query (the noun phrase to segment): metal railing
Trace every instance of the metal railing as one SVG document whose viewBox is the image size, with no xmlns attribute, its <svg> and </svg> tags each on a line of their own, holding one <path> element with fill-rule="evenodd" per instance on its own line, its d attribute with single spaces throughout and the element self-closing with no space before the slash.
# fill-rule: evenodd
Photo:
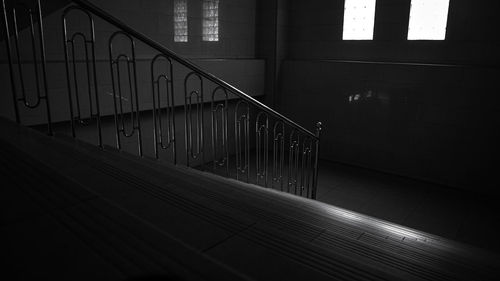
<svg viewBox="0 0 500 281">
<path fill-rule="evenodd" d="M 76 137 L 75 125 L 89 125 L 95 119 L 98 133 L 97 145 L 103 147 L 100 102 L 101 95 L 98 85 L 96 54 L 96 37 L 94 17 L 98 17 L 118 30 L 109 35 L 107 43 L 109 68 L 113 99 L 116 145 L 118 149 L 122 149 L 122 138 L 137 137 L 138 155 L 143 156 L 143 128 L 141 124 L 141 115 L 148 111 L 152 112 L 154 157 L 162 158 L 160 151 L 170 151 L 172 162 L 177 165 L 178 137 L 176 133 L 176 112 L 183 104 L 176 104 L 174 90 L 174 73 L 181 67 L 188 71 L 183 75 L 184 117 L 184 135 L 185 165 L 201 167 L 214 172 L 220 171 L 226 176 L 310 198 L 316 199 L 319 147 L 321 123 L 317 122 L 315 134 L 311 132 L 255 99 L 142 34 L 86 0 L 73 0 L 75 4 L 64 9 L 62 17 L 63 41 L 71 128 L 72 136 Z M 34 104 L 27 103 L 25 92 L 19 97 L 15 87 L 23 87 L 22 72 L 20 81 L 15 81 L 14 64 L 20 66 L 20 58 L 13 60 L 11 52 L 8 13 L 2 0 L 4 23 L 16 116 L 16 121 L 20 122 L 17 105 L 20 100 L 28 107 L 39 106 L 40 100 L 45 99 L 50 134 L 52 132 L 46 78 L 42 20 L 40 2 L 36 1 L 42 54 L 40 59 L 34 58 L 34 65 L 42 64 L 42 84 L 43 94 L 38 90 L 38 101 Z M 145 109 L 139 93 L 145 90 L 138 85 L 136 49 L 137 41 L 157 52 L 149 60 L 152 109 Z M 83 14 L 86 19 L 86 31 L 70 31 L 68 18 L 77 13 Z M 211 145 L 206 147 L 205 128 L 209 128 Z M 210 122 L 205 122 L 204 110 L 209 106 Z M 79 84 L 85 75 L 85 91 L 81 91 Z M 83 59 L 77 57 L 77 45 L 84 49 L 80 54 Z M 84 98 L 89 107 L 85 112 L 81 102 Z M 15 47 L 18 42 L 16 23 L 15 25 Z M 230 128 L 234 123 L 234 136 Z M 250 129 L 255 122 L 255 131 Z M 123 100 L 129 102 L 126 107 Z M 32 22 L 31 31 L 35 30 Z M 210 99 L 206 102 L 205 95 Z M 211 91 L 209 85 L 214 85 Z"/>
</svg>

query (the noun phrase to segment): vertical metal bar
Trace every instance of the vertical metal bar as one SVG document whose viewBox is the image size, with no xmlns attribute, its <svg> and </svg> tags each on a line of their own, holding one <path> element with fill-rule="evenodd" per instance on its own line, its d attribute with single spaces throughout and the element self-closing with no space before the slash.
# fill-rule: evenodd
<svg viewBox="0 0 500 281">
<path fill-rule="evenodd" d="M 171 106 L 170 115 L 171 113 L 171 118 L 170 118 L 172 126 L 171 127 L 171 141 L 173 141 L 173 163 L 176 164 L 177 162 L 177 153 L 176 155 L 177 149 L 176 150 L 177 144 L 176 132 L 175 125 L 176 127 L 175 118 L 175 113 L 174 92 L 173 83 L 174 79 L 173 66 L 172 61 L 170 61 L 170 82 L 171 80 L 170 87 Z"/>
<path fill-rule="evenodd" d="M 112 84 L 113 96 L 114 113 L 115 127 L 116 145 L 118 150 L 122 149 L 121 148 L 120 135 L 120 131 L 118 117 L 118 111 L 116 99 L 117 96 L 116 93 L 115 77 L 113 65 L 119 63 L 113 59 L 112 48 L 112 42 L 113 36 L 111 36 L 108 43 L 109 56 L 110 64 L 110 71 Z M 121 99 L 121 95 L 119 98 Z"/>
<path fill-rule="evenodd" d="M 41 95 L 40 88 L 40 80 L 38 66 L 37 54 L 36 49 L 36 45 L 35 30 L 32 11 L 30 8 L 28 11 L 29 15 L 30 27 L 30 33 L 32 50 L 33 60 L 33 64 L 35 76 L 36 89 L 37 93 L 37 99 L 35 103 L 36 104 L 30 104 L 27 100 L 25 96 L 24 98 L 24 102 L 27 107 L 37 107 L 40 102 Z"/>
<path fill-rule="evenodd" d="M 89 101 L 90 113 L 90 117 L 92 117 L 94 115 L 93 110 L 92 93 L 91 80 L 91 75 L 89 61 L 88 47 L 86 38 L 84 36 L 83 40 L 85 40 L 83 42 L 85 50 L 85 57 L 86 67 L 87 79 L 88 97 Z"/>
<path fill-rule="evenodd" d="M 311 198 L 312 188 L 311 177 L 312 179 L 312 167 L 313 169 L 312 160 L 312 141 L 310 141 L 308 148 L 307 156 L 306 171 L 307 171 L 306 176 L 306 184 L 307 182 L 306 189 L 306 196 L 309 198 Z"/>
<path fill-rule="evenodd" d="M 259 184 L 261 179 L 265 180 L 264 181 L 264 186 L 267 187 L 268 185 L 268 135 L 269 119 L 266 113 L 261 111 L 257 114 L 256 121 L 256 175 L 257 179 L 256 183 Z M 263 115 L 265 117 L 265 123 L 261 125 L 260 120 Z"/>
<path fill-rule="evenodd" d="M 316 127 L 316 133 L 315 148 L 315 152 L 314 165 L 312 190 L 311 197 L 312 199 L 316 199 L 317 193 L 318 173 L 319 150 L 320 149 L 319 145 L 322 127 L 322 123 L 321 122 L 317 122 Z"/>
<path fill-rule="evenodd" d="M 66 20 L 66 13 L 64 13 L 62 17 L 63 27 L 63 36 L 65 64 L 66 76 L 67 86 L 68 96 L 70 115 L 70 122 L 72 134 L 73 137 L 76 137 L 76 133 L 74 123 L 74 117 L 73 104 L 71 86 L 70 71 L 68 49 L 67 23 Z"/>
<path fill-rule="evenodd" d="M 125 120 L 123 110 L 123 104 L 122 83 L 122 78 L 120 72 L 120 57 L 119 55 L 116 59 L 116 64 L 115 62 L 116 68 L 116 84 L 118 88 L 118 103 L 120 111 L 120 130 L 121 132 L 125 132 Z M 128 56 L 124 59 L 128 60 Z"/>
<path fill-rule="evenodd" d="M 135 50 L 135 43 L 132 39 L 130 36 L 129 39 L 131 40 L 132 52 L 133 75 L 134 83 L 135 96 L 136 112 L 136 117 L 137 127 L 133 129 L 137 129 L 138 135 L 138 141 L 139 145 L 138 150 L 139 150 L 139 154 L 142 158 L 143 154 L 142 133 L 140 116 L 140 112 L 139 95 L 137 81 L 136 59 Z"/>
<path fill-rule="evenodd" d="M 246 166 L 247 182 L 251 181 L 250 180 L 250 132 L 250 119 L 249 106 L 247 109 L 247 115 L 244 121 L 245 121 L 244 124 L 245 146 L 246 162 Z"/>
<path fill-rule="evenodd" d="M 153 106 L 152 110 L 153 122 L 153 132 L 154 150 L 155 158 L 159 160 L 158 141 L 158 135 L 157 137 L 158 129 L 156 112 L 157 110 L 155 94 L 155 86 L 157 86 L 158 96 L 158 103 L 160 104 L 159 96 L 160 98 L 159 92 L 160 90 L 159 81 L 155 80 L 154 73 L 154 64 L 156 60 L 157 57 L 154 57 L 150 65 L 151 77 L 152 100 Z"/>
<path fill-rule="evenodd" d="M 211 108 L 211 117 L 212 123 L 211 123 L 212 143 L 213 163 L 213 169 L 216 170 L 217 166 L 217 148 L 216 143 L 218 140 L 218 129 L 216 117 L 217 110 L 214 106 L 214 93 L 212 93 Z"/>
<path fill-rule="evenodd" d="M 298 181 L 297 179 L 298 175 L 298 171 L 299 149 L 300 136 L 297 131 L 293 130 L 292 130 L 290 134 L 289 155 L 289 166 L 288 181 L 288 185 L 287 192 L 290 192 L 290 187 L 293 187 L 293 193 L 296 194 L 297 192 L 297 185 Z M 294 134 L 296 134 L 298 138 L 294 139 L 294 138 Z"/>
<path fill-rule="evenodd" d="M 226 156 L 225 154 L 226 160 L 226 173 L 228 177 L 230 175 L 229 166 L 229 149 L 228 130 L 228 112 L 229 108 L 228 107 L 228 102 L 226 98 L 225 112 L 224 110 L 223 119 L 224 128 L 223 137 L 223 146 L 225 146 L 226 150 Z"/>
<path fill-rule="evenodd" d="M 304 191 L 306 195 L 306 197 L 309 197 L 309 188 L 310 180 L 309 176 L 310 172 L 310 165 L 308 159 L 310 160 L 310 158 L 312 142 L 311 138 L 307 137 L 303 140 L 302 149 L 302 157 L 301 161 L 300 178 L 300 196 L 303 196 Z"/>
<path fill-rule="evenodd" d="M 185 103 L 184 107 L 185 111 L 185 136 L 186 148 L 187 166 L 189 166 L 190 159 L 198 159 L 201 155 L 201 166 L 203 167 L 205 163 L 204 146 L 203 126 L 204 122 L 203 111 L 203 96 L 204 90 L 202 77 L 196 72 L 191 72 L 184 78 Z M 193 147 L 193 121 L 192 117 L 193 111 L 192 109 L 193 105 L 193 96 L 196 97 L 196 122 L 195 126 L 196 138 L 196 151 Z M 199 87 L 200 91 L 193 90 L 189 92 L 188 89 L 188 82 L 192 76 L 195 76 L 199 82 Z"/>
<path fill-rule="evenodd" d="M 75 36 L 73 36 L 70 42 L 71 43 L 71 47 L 73 71 L 73 81 L 75 89 L 75 97 L 77 113 L 77 119 L 80 123 L 81 121 L 81 108 L 79 98 L 78 76 L 76 70 L 77 64 L 76 66 L 77 60 L 76 62 L 75 48 L 74 44 Z"/>
<path fill-rule="evenodd" d="M 99 97 L 99 93 L 97 77 L 95 51 L 95 31 L 93 18 L 89 12 L 76 6 L 72 6 L 65 9 L 62 16 L 63 34 L 63 43 L 65 59 L 66 74 L 70 115 L 71 126 L 73 137 L 77 137 L 74 123 L 77 119 L 81 125 L 87 125 L 84 121 L 85 117 L 82 117 L 82 109 L 80 103 L 80 97 L 78 83 L 77 58 L 75 45 L 78 37 L 81 37 L 85 53 L 85 64 L 87 80 L 89 107 L 89 120 L 95 117 L 97 128 L 97 143 L 99 147 L 103 148 L 102 137 L 102 131 L 100 110 Z M 71 11 L 78 11 L 85 14 L 88 19 L 90 40 L 83 32 L 74 32 L 70 39 L 68 39 L 67 22 L 67 18 Z M 68 44 L 71 44 L 72 71 L 75 90 L 75 101 L 77 108 L 77 116 L 74 115 L 73 92 L 71 85 L 70 62 L 70 57 L 68 51 Z M 94 92 L 94 99 L 92 96 L 92 89 Z M 95 112 L 94 109 L 94 101 L 95 103 Z"/>
<path fill-rule="evenodd" d="M 198 115 L 197 129 L 198 127 L 198 133 L 200 136 L 200 138 L 197 138 L 198 144 L 200 148 L 200 153 L 202 153 L 202 167 L 205 163 L 205 157 L 203 143 L 204 143 L 203 136 L 203 131 L 204 127 L 203 120 L 203 92 L 203 84 L 201 90 L 201 91 L 197 98 L 197 112 L 199 112 L 202 114 Z"/>
<path fill-rule="evenodd" d="M 171 59 L 167 56 L 162 54 L 157 54 L 152 60 L 150 65 L 151 71 L 152 94 L 153 104 L 153 122 L 154 128 L 153 132 L 155 149 L 155 157 L 159 159 L 159 148 L 166 149 L 172 146 L 173 151 L 172 152 L 174 165 L 176 163 L 175 154 L 175 149 L 174 105 L 174 101 L 172 83 L 173 68 Z M 167 107 L 166 105 L 167 129 L 166 134 L 167 142 L 164 143 L 161 104 L 161 81 L 165 80 L 166 98 Z M 164 58 L 169 64 L 169 74 L 161 73 L 155 77 L 155 72 L 154 67 L 160 58 Z M 156 96 L 155 93 L 155 86 L 156 88 Z"/>
<path fill-rule="evenodd" d="M 227 90 L 222 87 L 216 87 L 212 93 L 211 108 L 211 116 L 212 121 L 211 125 L 212 137 L 213 165 L 214 170 L 225 165 L 226 169 L 226 173 L 229 177 L 229 150 L 227 146 L 227 121 L 228 101 L 228 97 Z M 215 97 L 218 92 L 222 92 L 224 98 L 223 103 L 215 104 Z M 221 150 L 221 155 L 219 159 L 218 149 L 219 145 Z M 219 132 L 219 120 L 221 124 L 220 127 L 220 135 Z M 220 114 L 220 120 L 218 119 Z M 220 142 L 219 139 L 219 134 L 220 136 Z"/>
<path fill-rule="evenodd" d="M 21 99 L 24 103 L 26 100 L 26 92 L 24 80 L 24 74 L 20 55 L 19 42 L 19 36 L 17 18 L 17 13 L 16 9 L 11 10 L 13 14 L 14 32 L 14 42 L 16 53 L 17 61 L 17 65 L 19 78 L 21 90 Z M 18 100 L 16 98 L 16 104 Z"/>
<path fill-rule="evenodd" d="M 241 133 L 240 135 L 241 127 L 240 120 L 239 120 L 237 115 L 239 102 L 236 104 L 235 113 L 235 155 L 236 179 L 239 180 L 239 169 L 241 154 Z"/>
<path fill-rule="evenodd" d="M 103 148 L 102 135 L 102 129 L 100 109 L 98 85 L 96 66 L 95 45 L 95 30 L 94 21 L 90 14 L 88 14 L 89 19 L 90 21 L 91 41 L 92 63 L 93 67 L 94 89 L 95 96 L 96 112 L 96 119 L 98 131 L 98 143 L 99 147 Z"/>
<path fill-rule="evenodd" d="M 159 142 L 163 149 L 163 131 L 162 127 L 163 127 L 161 115 L 161 94 L 160 96 L 161 87 L 160 82 L 162 77 L 161 75 L 158 79 L 157 88 L 157 89 L 158 109 L 157 107 L 158 115 L 158 125 L 159 123 L 158 129 L 158 133 L 160 140 L 160 142 Z M 167 82 L 166 87 L 168 87 L 168 80 L 166 80 Z M 168 107 L 168 101 L 167 103 L 167 109 Z M 167 102 L 168 100 L 168 95 L 167 97 Z"/>
<path fill-rule="evenodd" d="M 249 120 L 250 116 L 249 105 L 246 101 L 240 100 L 236 103 L 235 110 L 235 131 L 236 153 L 236 177 L 239 181 L 240 174 L 246 174 L 246 180 L 248 183 L 250 178 L 249 139 Z M 239 109 L 243 104 L 246 108 L 245 112 L 239 116 Z M 243 138 L 245 142 L 242 146 Z M 242 138 L 242 130 L 244 136 Z"/>
<path fill-rule="evenodd" d="M 46 104 L 48 133 L 49 135 L 53 135 L 52 126 L 52 120 L 50 106 L 49 94 L 47 81 L 46 64 L 46 57 L 45 50 L 44 35 L 43 28 L 42 13 L 41 9 L 40 0 L 37 0 L 38 10 L 39 31 L 40 41 L 40 46 L 42 69 L 42 71 L 44 86 L 45 95 L 44 96 Z"/>
<path fill-rule="evenodd" d="M 116 76 L 118 92 L 118 96 L 119 113 L 121 126 L 120 129 L 121 132 L 125 132 L 124 116 L 123 109 L 123 99 L 121 83 L 120 66 L 120 56 L 118 56 L 115 63 L 116 67 Z"/>
<path fill-rule="evenodd" d="M 141 131 L 139 95 L 137 81 L 136 59 L 135 50 L 135 42 L 131 36 L 127 33 L 122 31 L 116 31 L 110 36 L 108 43 L 113 90 L 114 100 L 116 100 L 116 89 L 117 87 L 120 101 L 119 102 L 121 128 L 118 124 L 118 114 L 116 102 L 114 103 L 115 111 L 115 120 L 117 139 L 117 145 L 120 149 L 120 132 L 126 137 L 132 137 L 136 131 L 137 132 L 138 144 L 138 152 L 139 156 L 143 156 L 142 132 Z M 132 128 L 129 134 L 126 130 L 123 109 L 123 102 L 122 100 L 123 96 L 121 86 L 120 63 L 121 58 L 126 64 L 126 70 L 128 77 L 128 83 L 130 95 L 130 115 Z M 131 58 L 125 54 L 118 54 L 115 60 L 113 54 L 113 40 L 119 35 L 123 36 L 129 41 L 130 45 Z M 113 65 L 116 65 L 116 82 L 114 76 L 114 70 Z"/>
<path fill-rule="evenodd" d="M 17 69 L 21 86 L 21 99 L 17 95 L 17 88 L 13 70 L 14 70 L 12 58 L 9 26 L 6 8 L 4 1 L 2 1 L 2 7 L 4 18 L 8 58 L 9 58 L 9 69 L 11 77 L 12 91 L 14 106 L 16 117 L 16 121 L 20 123 L 18 104 L 19 100 L 23 102 L 26 108 L 33 109 L 40 105 L 41 99 L 45 99 L 46 104 L 47 118 L 48 134 L 52 136 L 52 125 L 47 82 L 44 39 L 43 24 L 41 13 L 41 8 L 40 1 L 36 0 L 36 5 L 34 9 L 26 8 L 29 20 L 29 31 L 31 42 L 33 66 L 36 88 L 36 102 L 30 104 L 27 99 L 24 76 L 19 45 L 19 34 L 16 8 L 12 9 L 14 25 L 14 34 L 17 63 Z M 35 27 L 35 16 L 38 21 L 38 29 L 39 41 L 37 42 Z M 38 58 L 37 49 L 37 44 L 39 44 L 40 50 L 40 58 Z M 41 64 L 41 76 L 40 74 L 39 63 Z M 42 95 L 42 89 L 45 93 Z M 43 87 L 41 84 L 43 81 Z"/>
<path fill-rule="evenodd" d="M 11 49 L 11 45 L 9 28 L 6 8 L 5 1 L 6 0 L 2 0 L 2 18 L 4 23 L 5 33 L 5 38 L 8 60 L 11 86 L 13 103 L 14 107 L 14 111 L 16 122 L 16 123 L 20 124 L 20 118 L 18 105 L 17 98 L 17 93 L 14 76 Z"/>
<path fill-rule="evenodd" d="M 285 131 L 284 124 L 281 120 L 274 123 L 273 134 L 273 164 L 272 185 L 274 189 L 274 183 L 279 181 L 280 185 L 280 190 L 283 191 L 283 177 L 284 155 L 284 137 Z M 281 131 L 278 131 L 280 126 L 281 126 Z"/>
</svg>

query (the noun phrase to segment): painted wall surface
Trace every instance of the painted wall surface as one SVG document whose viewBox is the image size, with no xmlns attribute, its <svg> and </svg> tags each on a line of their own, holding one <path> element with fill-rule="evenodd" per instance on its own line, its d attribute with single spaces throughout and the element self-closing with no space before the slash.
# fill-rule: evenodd
<svg viewBox="0 0 500 281">
<path fill-rule="evenodd" d="M 493 165 L 500 155 L 497 146 L 500 137 L 498 132 L 500 101 L 497 91 L 499 72 L 499 38 L 495 35 L 494 1 L 451 1 L 446 41 L 406 41 L 410 0 L 377 0 L 374 41 L 342 41 L 343 0 L 311 1 L 290 1 L 289 10 L 288 56 L 283 62 L 280 98 L 283 111 L 311 129 L 316 120 L 324 123 L 321 156 L 327 159 L 486 193 L 492 192 L 495 186 Z"/>
</svg>

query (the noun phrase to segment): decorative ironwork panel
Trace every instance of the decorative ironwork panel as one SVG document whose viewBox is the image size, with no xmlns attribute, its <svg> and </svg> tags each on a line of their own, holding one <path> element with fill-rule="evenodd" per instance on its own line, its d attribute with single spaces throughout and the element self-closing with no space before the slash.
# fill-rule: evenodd
<svg viewBox="0 0 500 281">
<path fill-rule="evenodd" d="M 152 96 L 153 107 L 152 111 L 153 115 L 153 122 L 154 152 L 157 159 L 159 158 L 159 150 L 160 148 L 165 150 L 171 148 L 174 165 L 177 161 L 176 156 L 175 119 L 175 108 L 173 85 L 173 67 L 172 60 L 168 56 L 161 54 L 157 54 L 151 62 L 151 74 Z M 166 67 L 160 69 L 160 71 L 155 72 L 155 65 L 160 65 L 161 61 L 166 62 Z M 163 108 L 162 103 L 163 100 L 162 95 L 163 91 L 166 105 Z"/>
<path fill-rule="evenodd" d="M 235 127 L 236 167 L 236 179 L 240 179 L 241 175 L 246 175 L 246 181 L 249 182 L 250 178 L 250 130 L 249 132 L 250 108 L 249 103 L 243 100 L 239 100 L 236 104 L 235 109 Z"/>
<path fill-rule="evenodd" d="M 279 185 L 280 190 L 283 191 L 283 174 L 285 154 L 285 138 L 284 140 L 285 132 L 285 126 L 282 121 L 278 121 L 274 123 L 273 134 L 273 164 L 272 185 L 273 188 L 275 183 Z"/>
<path fill-rule="evenodd" d="M 110 65 L 113 94 L 117 149 L 121 149 L 121 145 L 120 134 L 127 138 L 132 137 L 137 131 L 138 145 L 138 152 L 141 157 L 142 155 L 142 141 L 139 104 L 139 97 L 137 85 L 136 59 L 135 52 L 135 43 L 133 38 L 127 33 L 123 31 L 118 31 L 113 33 L 109 39 L 108 47 L 109 51 Z M 121 63 L 125 66 L 126 70 L 127 83 L 129 95 L 127 99 L 129 103 L 129 110 L 128 114 L 130 121 L 127 131 L 126 118 L 124 110 L 123 100 L 126 99 L 123 94 L 124 90 L 122 86 L 122 76 L 124 75 L 120 70 Z M 130 54 L 120 53 L 114 55 L 113 42 L 117 37 L 123 37 L 129 42 Z"/>
<path fill-rule="evenodd" d="M 8 61 L 11 86 L 15 117 L 17 123 L 21 123 L 18 103 L 22 103 L 27 109 L 34 109 L 39 107 L 43 99 L 45 102 L 45 109 L 47 117 L 48 134 L 53 134 L 52 127 L 51 112 L 49 98 L 49 94 L 47 82 L 46 60 L 45 51 L 44 32 L 40 1 L 34 0 L 35 8 L 30 8 L 22 3 L 11 9 L 11 14 L 13 30 L 13 35 L 11 34 L 7 8 L 4 0 L 2 0 L 2 16 Z M 29 101 L 27 93 L 25 75 L 26 71 L 21 57 L 19 31 L 19 23 L 18 25 L 19 12 L 23 12 L 28 17 L 29 23 L 29 33 L 31 53 L 31 62 L 36 91 L 35 101 Z M 13 36 L 14 48 L 13 48 L 11 38 Z M 14 59 L 13 51 L 16 54 Z M 17 92 L 20 87 L 20 94 Z"/>
<path fill-rule="evenodd" d="M 64 10 L 62 18 L 65 61 L 68 95 L 70 114 L 70 122 L 73 137 L 76 137 L 75 122 L 76 121 L 83 125 L 88 125 L 87 119 L 96 118 L 98 134 L 98 145 L 102 148 L 102 135 L 101 120 L 99 100 L 99 92 L 97 79 L 95 46 L 95 35 L 94 20 L 91 14 L 85 10 L 75 6 L 72 6 Z M 76 56 L 76 50 L 75 46 L 78 40 L 79 38 L 84 48 L 84 58 L 83 63 L 86 71 L 87 95 L 89 106 L 89 112 L 88 117 L 82 117 L 82 108 L 81 108 L 77 66 L 79 62 Z M 88 20 L 88 33 L 87 35 L 82 32 L 75 32 L 70 36 L 68 32 L 68 15 L 72 12 L 79 12 L 86 15 Z M 94 99 L 92 96 L 92 89 L 94 92 Z M 74 114 L 76 104 L 76 115 Z M 71 82 L 73 80 L 73 88 Z"/>
<path fill-rule="evenodd" d="M 257 115 L 255 125 L 256 123 L 256 183 L 260 185 L 262 180 L 264 185 L 266 188 L 268 185 L 268 155 L 269 151 L 268 146 L 269 117 L 266 113 L 261 111 Z"/>
<path fill-rule="evenodd" d="M 187 166 L 190 166 L 190 160 L 200 159 L 202 167 L 205 163 L 204 154 L 204 139 L 203 128 L 204 124 L 203 105 L 203 78 L 196 72 L 190 72 L 185 78 L 184 82 L 185 98 L 185 134 L 186 156 Z M 198 88 L 190 90 L 188 85 L 190 80 L 198 81 Z"/>
<path fill-rule="evenodd" d="M 229 175 L 229 160 L 228 137 L 228 94 L 226 89 L 219 86 L 213 90 L 212 94 L 211 109 L 212 125 L 211 123 L 212 140 L 213 162 L 213 168 L 214 170 L 220 167 L 226 167 L 226 174 Z M 221 101 L 215 101 L 218 95 L 222 96 Z"/>
</svg>

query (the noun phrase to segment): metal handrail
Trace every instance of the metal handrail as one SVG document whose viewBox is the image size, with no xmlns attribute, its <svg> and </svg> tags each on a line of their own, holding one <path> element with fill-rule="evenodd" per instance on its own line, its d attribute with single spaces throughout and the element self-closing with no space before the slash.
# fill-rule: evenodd
<svg viewBox="0 0 500 281">
<path fill-rule="evenodd" d="M 238 89 L 223 80 L 204 70 L 188 60 L 179 56 L 174 52 L 148 37 L 125 24 L 121 21 L 95 5 L 86 0 L 72 0 L 74 2 L 98 16 L 107 22 L 117 27 L 146 44 L 153 48 L 159 52 L 169 56 L 179 63 L 192 70 L 200 74 L 200 75 L 216 84 L 225 88 L 231 92 L 262 110 L 275 117 L 280 119 L 288 125 L 317 140 L 319 140 L 316 134 L 308 130 L 279 113 L 255 99 Z"/>
<path fill-rule="evenodd" d="M 154 147 L 155 158 L 159 159 L 159 151 L 170 149 L 175 165 L 177 146 L 174 106 L 174 61 L 190 71 L 184 78 L 184 133 L 186 158 L 184 165 L 205 169 L 210 150 L 206 150 L 204 138 L 204 95 L 207 81 L 215 85 L 209 103 L 211 111 L 212 162 L 214 173 L 217 169 L 225 168 L 226 176 L 231 177 L 230 166 L 230 147 L 228 133 L 229 124 L 228 103 L 230 93 L 239 98 L 234 107 L 234 126 L 235 176 L 237 180 L 256 180 L 254 183 L 273 188 L 276 183 L 282 192 L 286 183 L 286 191 L 315 200 L 318 174 L 319 142 L 322 125 L 319 121 L 316 125 L 316 133 L 311 132 L 224 81 L 205 71 L 107 13 L 87 0 L 72 0 L 73 4 L 65 8 L 62 15 L 63 38 L 72 136 L 76 138 L 75 121 L 87 126 L 89 120 L 96 119 L 98 134 L 98 145 L 102 147 L 102 134 L 98 84 L 96 67 L 94 15 L 118 29 L 108 39 L 108 50 L 112 89 L 116 140 L 116 148 L 121 150 L 121 137 L 137 136 L 138 148 L 138 155 L 143 157 L 143 149 L 140 102 L 136 64 L 136 40 L 158 52 L 150 63 Z M 50 135 L 52 131 L 45 68 L 45 55 L 40 0 L 36 0 L 40 33 L 42 75 L 45 96 L 41 94 L 36 52 L 33 47 L 33 60 L 37 90 L 37 103 L 27 103 L 20 61 L 17 23 L 14 9 L 15 44 L 22 92 L 22 98 L 17 97 L 10 42 L 8 18 L 5 8 L 5 0 L 1 0 L 6 39 L 13 98 L 17 122 L 19 122 L 18 102 L 22 101 L 28 109 L 38 107 L 41 99 L 45 99 Z M 88 16 L 88 32 L 70 30 L 67 25 L 68 14 L 74 11 L 81 11 Z M 89 116 L 82 117 L 80 94 L 85 92 L 79 90 L 78 74 L 86 75 L 87 87 L 82 89 L 88 92 Z M 250 148 L 252 141 L 251 135 L 255 135 L 256 157 L 254 171 L 251 165 Z M 113 47 L 118 35 L 128 41 L 126 50 L 121 51 Z M 165 136 L 162 124 L 162 105 L 163 95 L 167 102 L 166 115 L 167 128 Z M 77 60 L 75 44 L 82 41 L 85 58 L 81 61 Z M 285 144 L 289 147 L 287 181 L 284 176 L 285 153 Z M 130 110 L 124 111 L 123 95 L 128 93 Z M 255 131 L 250 130 L 251 117 L 254 113 L 253 109 L 257 109 L 255 117 Z M 269 162 L 271 127 L 272 129 L 272 169 Z M 77 63 L 83 63 L 86 71 L 77 71 Z M 32 45 L 35 43 L 33 21 L 31 20 Z M 163 67 L 157 65 L 155 73 L 155 64 L 160 59 L 166 63 Z M 289 140 L 284 136 L 289 129 Z M 218 93 L 222 100 L 215 98 Z M 191 79 L 194 83 L 188 83 Z"/>
</svg>

